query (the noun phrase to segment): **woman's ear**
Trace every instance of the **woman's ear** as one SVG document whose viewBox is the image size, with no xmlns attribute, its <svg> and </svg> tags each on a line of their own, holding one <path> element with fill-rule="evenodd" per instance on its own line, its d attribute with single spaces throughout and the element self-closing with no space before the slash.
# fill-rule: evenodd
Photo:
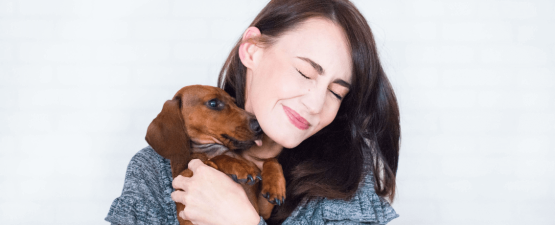
<svg viewBox="0 0 555 225">
<path fill-rule="evenodd" d="M 239 56 L 241 61 L 245 67 L 249 68 L 253 68 L 256 63 L 255 53 L 260 49 L 255 40 L 255 38 L 260 37 L 261 33 L 259 29 L 255 27 L 249 27 L 244 33 L 242 39 L 242 43 L 239 47 Z"/>
</svg>

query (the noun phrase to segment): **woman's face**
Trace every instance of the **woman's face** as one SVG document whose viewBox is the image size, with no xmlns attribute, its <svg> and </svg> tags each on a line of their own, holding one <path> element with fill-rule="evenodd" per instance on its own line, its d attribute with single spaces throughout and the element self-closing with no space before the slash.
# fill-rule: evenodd
<svg viewBox="0 0 555 225">
<path fill-rule="evenodd" d="M 343 97 L 348 93 L 351 80 L 351 57 L 349 47 L 342 28 L 329 20 L 321 19 L 309 19 L 292 30 L 283 34 L 270 46 L 256 50 L 252 63 L 247 66 L 246 100 L 245 109 L 255 115 L 262 129 L 267 136 L 281 146 L 288 148 L 294 147 L 332 122 L 338 111 Z"/>
</svg>

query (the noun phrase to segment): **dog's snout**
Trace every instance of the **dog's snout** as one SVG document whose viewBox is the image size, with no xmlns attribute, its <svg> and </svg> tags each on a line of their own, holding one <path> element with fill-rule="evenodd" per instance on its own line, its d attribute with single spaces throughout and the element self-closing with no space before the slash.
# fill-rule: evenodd
<svg viewBox="0 0 555 225">
<path fill-rule="evenodd" d="M 255 119 L 251 119 L 250 122 L 250 126 L 251 130 L 257 134 L 261 133 L 262 131 L 262 130 L 257 120 Z"/>
</svg>

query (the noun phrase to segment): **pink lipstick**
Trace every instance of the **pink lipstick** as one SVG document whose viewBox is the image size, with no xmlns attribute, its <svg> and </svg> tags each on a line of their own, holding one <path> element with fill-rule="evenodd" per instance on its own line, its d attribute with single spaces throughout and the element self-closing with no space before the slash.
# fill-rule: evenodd
<svg viewBox="0 0 555 225">
<path fill-rule="evenodd" d="M 284 105 L 282 105 L 284 110 L 290 121 L 293 125 L 302 130 L 304 130 L 308 129 L 310 125 L 307 120 L 302 117 L 302 116 L 290 108 Z"/>
</svg>

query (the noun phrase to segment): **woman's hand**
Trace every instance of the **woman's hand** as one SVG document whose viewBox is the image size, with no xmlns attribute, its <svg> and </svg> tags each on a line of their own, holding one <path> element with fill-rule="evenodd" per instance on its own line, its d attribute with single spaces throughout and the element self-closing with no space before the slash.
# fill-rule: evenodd
<svg viewBox="0 0 555 225">
<path fill-rule="evenodd" d="M 259 223 L 260 218 L 256 211 L 248 199 L 242 187 L 226 175 L 215 169 L 204 164 L 201 160 L 194 159 L 188 164 L 188 168 L 194 173 L 191 178 L 179 176 L 174 179 L 172 184 L 175 189 L 181 189 L 185 191 L 176 191 L 171 194 L 172 199 L 185 205 L 185 210 L 178 215 L 183 218 L 190 221 L 194 224 L 237 224 L 246 225 L 250 224 L 255 225 Z"/>
</svg>

